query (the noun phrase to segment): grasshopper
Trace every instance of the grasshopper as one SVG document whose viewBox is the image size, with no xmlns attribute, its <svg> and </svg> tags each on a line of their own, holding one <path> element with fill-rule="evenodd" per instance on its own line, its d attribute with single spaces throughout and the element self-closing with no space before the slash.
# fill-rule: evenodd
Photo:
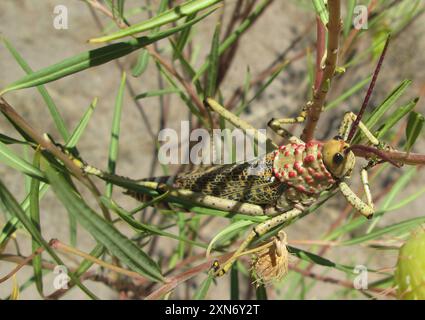
<svg viewBox="0 0 425 320">
<path fill-rule="evenodd" d="M 271 218 L 254 227 L 230 259 L 220 266 L 216 261 L 212 268 L 215 277 L 224 275 L 249 246 L 253 240 L 301 215 L 310 206 L 316 202 L 322 192 L 338 189 L 352 206 L 369 220 L 375 212 L 369 185 L 367 169 L 378 163 L 376 159 L 369 161 L 368 165 L 361 168 L 361 179 L 366 198 L 365 202 L 351 190 L 346 181 L 350 178 L 354 168 L 356 159 L 353 151 L 357 148 L 366 148 L 377 155 L 383 161 L 387 161 L 397 166 L 399 165 L 378 150 L 386 148 L 367 128 L 360 119 L 371 95 L 387 46 L 387 42 L 376 67 L 368 90 L 358 115 L 351 112 L 346 113 L 335 137 L 325 142 L 313 141 L 305 142 L 292 135 L 283 127 L 287 124 L 300 123 L 305 120 L 309 105 L 308 103 L 297 118 L 273 119 L 268 123 L 269 127 L 279 135 L 289 139 L 289 143 L 281 146 L 259 158 L 252 161 L 226 165 L 218 165 L 168 177 L 148 178 L 138 182 L 142 186 L 168 193 L 173 196 L 180 197 L 203 206 L 250 215 L 266 215 Z M 211 98 L 207 98 L 205 104 L 224 118 L 237 126 L 242 121 Z M 368 141 L 369 146 L 350 145 L 350 141 L 359 128 Z M 102 172 L 96 168 L 82 165 L 83 170 L 87 173 L 101 176 Z M 127 190 L 127 194 L 139 199 L 145 194 Z"/>
</svg>

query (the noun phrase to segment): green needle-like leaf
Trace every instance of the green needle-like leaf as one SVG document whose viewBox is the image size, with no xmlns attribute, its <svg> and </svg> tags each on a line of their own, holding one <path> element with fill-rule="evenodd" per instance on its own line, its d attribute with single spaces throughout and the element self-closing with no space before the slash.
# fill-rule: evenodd
<svg viewBox="0 0 425 320">
<path fill-rule="evenodd" d="M 79 223 L 88 231 L 92 234 L 95 239 L 107 248 L 110 252 L 133 270 L 154 281 L 163 281 L 164 279 L 156 263 L 145 253 L 138 247 L 103 218 L 91 209 L 69 184 L 69 183 L 59 172 L 54 169 L 45 161 L 43 161 L 46 173 L 55 193 L 69 212 L 71 214 L 75 215 Z"/>
<path fill-rule="evenodd" d="M 413 145 L 417 139 L 423 128 L 423 127 L 425 120 L 424 116 L 419 113 L 412 111 L 409 115 L 408 121 L 406 129 L 406 139 L 407 139 L 405 147 L 406 151 L 410 151 Z M 417 101 L 417 98 L 414 104 L 415 106 Z"/>
<path fill-rule="evenodd" d="M 40 180 L 32 178 L 30 188 L 30 213 L 31 221 L 37 230 L 41 233 L 40 224 L 39 201 L 39 194 Z M 44 296 L 43 291 L 41 253 L 40 255 L 35 256 L 32 262 L 33 263 L 34 275 L 37 290 L 42 298 Z M 35 168 L 39 168 L 41 151 L 37 150 L 34 155 L 34 159 L 33 164 Z M 32 250 L 34 251 L 40 247 L 41 247 L 41 243 L 37 242 L 37 240 L 33 238 L 32 241 Z"/>
<path fill-rule="evenodd" d="M 166 11 L 148 20 L 144 21 L 140 23 L 106 36 L 95 38 L 90 40 L 91 43 L 96 43 L 107 42 L 113 40 L 119 39 L 124 37 L 129 36 L 149 30 L 178 20 L 182 18 L 208 8 L 216 4 L 222 0 L 191 0 L 184 3 Z"/>
<path fill-rule="evenodd" d="M 123 100 L 126 81 L 126 74 L 123 72 L 120 85 L 116 99 L 115 104 L 111 133 L 110 143 L 109 148 L 108 167 L 108 171 L 111 175 L 115 173 L 116 164 L 119 152 L 119 146 L 120 126 L 122 110 Z M 113 185 L 108 183 L 106 187 L 106 193 L 107 197 L 111 197 L 112 193 Z"/>
<path fill-rule="evenodd" d="M 166 37 L 183 30 L 188 27 L 196 23 L 213 12 L 210 11 L 199 17 L 181 25 L 155 34 L 134 39 L 124 42 L 108 45 L 101 48 L 82 53 L 73 57 L 64 60 L 58 63 L 30 74 L 9 85 L 0 92 L 0 95 L 15 90 L 32 87 L 47 83 L 90 68 L 101 65 L 129 54 L 137 50 Z"/>
<path fill-rule="evenodd" d="M 25 228 L 37 242 L 41 244 L 44 248 L 50 255 L 58 265 L 65 265 L 59 257 L 47 242 L 43 238 L 39 231 L 29 218 L 13 196 L 0 179 L 0 200 L 8 211 L 20 221 Z M 93 299 L 98 299 L 95 295 L 80 282 L 79 278 L 74 275 L 73 273 L 69 273 L 71 280 L 81 288 L 89 297 Z"/>
</svg>

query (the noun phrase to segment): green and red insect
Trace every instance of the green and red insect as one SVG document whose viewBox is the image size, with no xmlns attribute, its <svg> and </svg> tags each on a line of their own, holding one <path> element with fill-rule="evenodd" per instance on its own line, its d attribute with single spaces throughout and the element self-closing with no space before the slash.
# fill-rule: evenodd
<svg viewBox="0 0 425 320">
<path fill-rule="evenodd" d="M 234 212 L 256 215 L 268 215 L 272 218 L 256 226 L 231 258 L 221 266 L 216 263 L 213 268 L 216 275 L 224 274 L 249 245 L 253 239 L 264 234 L 279 225 L 300 215 L 317 200 L 323 191 L 338 188 L 352 206 L 367 218 L 371 218 L 374 212 L 374 208 L 369 186 L 366 167 L 361 169 L 361 177 L 366 197 L 365 203 L 350 189 L 345 180 L 350 177 L 355 165 L 355 155 L 353 151 L 357 148 L 366 149 L 374 153 L 382 160 L 397 165 L 378 150 L 384 148 L 384 144 L 378 141 L 362 122 L 361 118 L 369 100 L 387 48 L 387 41 L 378 63 L 361 109 L 358 116 L 351 112 L 345 114 L 337 136 L 325 142 L 316 141 L 304 142 L 288 133 L 282 126 L 286 124 L 305 121 L 305 108 L 300 116 L 294 119 L 271 120 L 268 125 L 278 133 L 289 138 L 289 143 L 253 161 L 241 163 L 204 168 L 170 177 L 146 179 L 147 186 L 167 185 L 178 194 L 202 205 Z M 212 99 L 207 99 L 205 104 L 232 123 L 236 122 L 225 108 Z M 372 146 L 349 145 L 357 129 L 360 129 Z"/>
</svg>

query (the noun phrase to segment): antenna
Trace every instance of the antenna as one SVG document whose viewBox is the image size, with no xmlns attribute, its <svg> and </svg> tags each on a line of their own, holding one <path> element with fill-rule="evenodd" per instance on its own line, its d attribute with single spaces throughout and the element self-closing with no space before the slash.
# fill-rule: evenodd
<svg viewBox="0 0 425 320">
<path fill-rule="evenodd" d="M 354 123 L 353 123 L 348 136 L 347 141 L 351 141 L 358 127 L 358 125 L 362 117 L 367 106 L 375 85 L 376 80 L 378 76 L 386 51 L 388 46 L 391 35 L 390 37 L 390 33 L 387 38 L 382 52 L 377 65 L 373 74 L 373 76 L 361 108 Z"/>
</svg>

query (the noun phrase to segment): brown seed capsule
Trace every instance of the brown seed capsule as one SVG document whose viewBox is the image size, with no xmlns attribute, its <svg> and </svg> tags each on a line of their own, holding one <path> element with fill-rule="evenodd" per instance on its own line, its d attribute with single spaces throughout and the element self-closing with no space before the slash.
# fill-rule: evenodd
<svg viewBox="0 0 425 320">
<path fill-rule="evenodd" d="M 252 262 L 252 270 L 256 279 L 255 281 L 257 285 L 261 284 L 268 285 L 275 281 L 281 280 L 288 272 L 288 266 L 289 254 L 286 247 L 287 241 L 286 232 L 280 231 L 276 237 L 271 240 L 272 244 L 256 252 Z"/>
</svg>

